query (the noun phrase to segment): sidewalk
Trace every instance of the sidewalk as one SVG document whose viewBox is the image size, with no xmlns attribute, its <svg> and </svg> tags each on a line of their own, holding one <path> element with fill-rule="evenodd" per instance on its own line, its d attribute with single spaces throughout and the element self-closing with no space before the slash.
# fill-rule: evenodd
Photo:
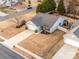
<svg viewBox="0 0 79 59">
<path fill-rule="evenodd" d="M 73 59 L 73 58 L 77 52 L 77 48 L 75 48 L 75 47 L 64 44 L 62 48 L 55 54 L 55 57 L 54 55 L 52 59 Z"/>
<path fill-rule="evenodd" d="M 25 39 L 33 34 L 33 32 L 27 30 L 23 32 L 19 34 L 18 34 L 15 36 L 1 43 L 3 44 L 3 45 L 9 48 L 13 48 L 13 46 L 19 43 Z"/>
</svg>

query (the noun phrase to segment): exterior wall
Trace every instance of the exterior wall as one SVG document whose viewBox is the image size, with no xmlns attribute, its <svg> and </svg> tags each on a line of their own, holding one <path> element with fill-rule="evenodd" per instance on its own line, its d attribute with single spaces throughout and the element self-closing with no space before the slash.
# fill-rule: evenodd
<svg viewBox="0 0 79 59">
<path fill-rule="evenodd" d="M 40 28 L 35 25 L 32 21 L 30 21 L 26 23 L 26 27 L 30 30 L 33 31 L 38 30 L 39 32 Z"/>
<path fill-rule="evenodd" d="M 62 26 L 64 20 L 66 20 L 62 17 L 59 17 L 59 18 L 53 26 L 51 27 L 50 32 L 51 33 L 55 31 L 61 23 Z"/>
</svg>

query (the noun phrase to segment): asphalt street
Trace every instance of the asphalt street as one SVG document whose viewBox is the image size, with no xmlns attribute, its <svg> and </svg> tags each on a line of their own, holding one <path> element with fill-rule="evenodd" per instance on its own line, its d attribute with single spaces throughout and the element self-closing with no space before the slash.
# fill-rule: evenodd
<svg viewBox="0 0 79 59">
<path fill-rule="evenodd" d="M 0 45 L 0 59 L 25 59 L 23 57 L 12 51 L 1 44 Z"/>
<path fill-rule="evenodd" d="M 0 17 L 0 21 L 2 21 L 7 20 L 11 18 L 15 18 L 15 17 L 23 15 L 33 11 L 34 10 L 36 10 L 36 7 L 31 8 L 33 9 L 25 9 L 21 11 L 18 11 L 12 14 L 8 14 L 10 15 Z"/>
</svg>

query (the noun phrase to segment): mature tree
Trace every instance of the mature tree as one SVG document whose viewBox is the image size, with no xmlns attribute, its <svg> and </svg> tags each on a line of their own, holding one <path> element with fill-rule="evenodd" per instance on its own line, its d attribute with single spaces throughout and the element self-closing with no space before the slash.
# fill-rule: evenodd
<svg viewBox="0 0 79 59">
<path fill-rule="evenodd" d="M 74 2 L 69 2 L 69 4 L 67 8 L 67 13 L 73 13 L 75 9 L 75 7 L 73 3 Z"/>
<path fill-rule="evenodd" d="M 54 10 L 55 10 L 56 6 L 56 4 L 54 0 L 43 0 L 43 2 L 37 6 L 37 10 L 35 11 L 40 12 L 44 12 L 42 13 L 48 12 Z"/>
<path fill-rule="evenodd" d="M 65 13 L 65 9 L 64 2 L 63 1 L 65 0 L 60 0 L 60 1 L 58 5 L 57 11 L 61 14 L 64 14 Z"/>
</svg>

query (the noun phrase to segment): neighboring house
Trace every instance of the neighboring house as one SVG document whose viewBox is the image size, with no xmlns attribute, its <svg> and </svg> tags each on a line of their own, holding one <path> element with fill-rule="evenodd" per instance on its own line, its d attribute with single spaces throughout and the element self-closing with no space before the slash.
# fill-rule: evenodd
<svg viewBox="0 0 79 59">
<path fill-rule="evenodd" d="M 79 26 L 76 27 L 69 31 L 64 35 L 64 43 L 74 46 L 79 48 Z"/>
<path fill-rule="evenodd" d="M 58 26 L 62 26 L 64 22 L 64 20 L 65 20 L 63 16 L 57 15 L 52 15 L 40 13 L 36 15 L 32 20 L 27 22 L 26 25 L 26 27 L 30 30 L 34 31 L 38 30 L 36 31 L 41 31 L 43 27 L 45 27 L 47 32 L 51 33 L 55 31 L 58 27 Z"/>
<path fill-rule="evenodd" d="M 0 0 L 0 5 L 5 6 L 10 6 L 14 5 L 19 2 L 22 2 L 22 0 Z"/>
</svg>

